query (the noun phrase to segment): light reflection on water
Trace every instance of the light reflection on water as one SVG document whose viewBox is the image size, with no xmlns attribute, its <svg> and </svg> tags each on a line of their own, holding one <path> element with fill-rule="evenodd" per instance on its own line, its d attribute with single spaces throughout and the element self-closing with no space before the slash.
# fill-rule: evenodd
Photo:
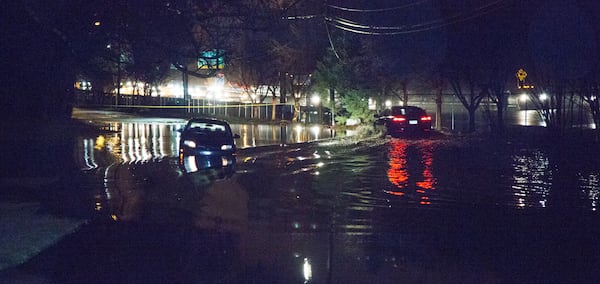
<svg viewBox="0 0 600 284">
<path fill-rule="evenodd" d="M 410 162 L 407 154 L 408 144 L 407 140 L 392 140 L 390 144 L 389 157 L 389 168 L 387 172 L 389 181 L 396 186 L 396 190 L 385 190 L 384 192 L 397 196 L 403 196 L 407 190 L 414 190 L 414 193 L 418 194 L 419 204 L 424 205 L 432 204 L 428 195 L 430 190 L 435 190 L 436 179 L 433 175 L 432 171 L 433 159 L 433 147 L 431 143 L 424 141 L 410 146 L 419 153 L 411 155 Z M 416 168 L 409 173 L 409 167 Z"/>
<path fill-rule="evenodd" d="M 501 185 L 487 183 L 489 187 L 503 187 L 499 193 L 491 193 L 485 188 L 486 180 L 480 181 L 484 187 L 466 193 L 459 188 L 453 188 L 465 184 L 469 184 L 474 179 L 484 179 L 473 173 L 467 173 L 468 166 L 463 160 L 441 159 L 438 149 L 445 148 L 445 141 L 391 139 L 360 154 L 356 153 L 331 156 L 327 154 L 327 160 L 342 158 L 343 162 L 337 162 L 336 169 L 352 173 L 353 177 L 342 181 L 346 185 L 341 193 L 351 200 L 348 208 L 357 211 L 367 212 L 376 207 L 389 207 L 389 200 L 405 202 L 416 205 L 435 205 L 472 203 L 481 201 L 478 195 L 488 194 L 493 202 L 519 208 L 540 208 L 549 206 L 556 186 L 554 180 L 557 166 L 552 164 L 547 154 L 541 150 L 521 150 L 511 155 L 509 163 L 490 167 L 508 167 L 510 173 L 500 179 Z M 113 132 L 93 138 L 80 138 L 77 156 L 82 170 L 108 166 L 111 162 L 100 158 L 98 151 L 110 154 L 118 163 L 134 163 L 150 161 L 161 161 L 164 157 L 177 157 L 181 124 L 173 122 L 160 123 L 156 122 L 145 123 L 139 122 L 110 122 L 106 128 Z M 233 125 L 234 131 L 242 134 L 238 147 L 248 147 L 269 144 L 278 144 L 278 139 L 287 137 L 291 143 L 326 138 L 328 129 L 299 128 L 289 125 L 283 132 L 279 125 Z M 587 209 L 597 210 L 600 196 L 599 174 L 594 172 L 572 177 L 572 184 L 578 186 Z M 289 157 L 298 168 L 290 170 L 287 174 L 293 175 L 306 172 L 311 175 L 319 175 L 324 165 L 323 160 L 317 155 L 302 163 L 303 157 Z M 455 169 L 459 175 L 438 176 L 447 169 Z M 385 157 L 379 155 L 383 151 Z"/>
<path fill-rule="evenodd" d="M 94 155 L 94 139 L 83 139 L 79 145 L 78 150 L 79 148 L 79 159 L 81 166 L 82 169 L 86 170 L 90 169 L 94 169 L 98 167 L 98 165 L 96 162 Z"/>
<path fill-rule="evenodd" d="M 295 252 L 284 256 L 304 261 L 297 265 L 305 279 L 311 279 L 313 274 L 322 277 L 323 263 L 318 261 L 329 244 L 337 256 L 336 269 L 345 266 L 360 272 L 372 263 L 394 267 L 406 267 L 406 263 L 423 255 L 437 257 L 434 243 L 438 241 L 424 242 L 419 234 L 423 228 L 447 225 L 423 223 L 418 215 L 429 210 L 410 211 L 418 214 L 407 213 L 406 207 L 429 207 L 441 202 L 439 195 L 443 194 L 445 203 L 461 203 L 461 198 L 473 198 L 462 194 L 437 175 L 439 171 L 454 166 L 463 174 L 467 162 L 459 160 L 445 160 L 440 158 L 439 148 L 444 147 L 443 143 L 427 141 L 411 141 L 395 139 L 384 145 L 364 150 L 344 150 L 281 151 L 277 157 L 270 156 L 265 165 L 278 169 L 270 172 L 273 178 L 255 185 L 241 182 L 232 193 L 232 184 L 213 189 L 215 212 L 231 212 L 220 207 L 224 201 L 240 205 L 248 203 L 251 207 L 238 206 L 233 224 L 245 228 L 247 222 L 256 235 L 250 240 L 261 243 L 271 241 L 273 229 L 263 230 L 265 224 L 291 224 L 291 240 L 280 242 L 287 245 L 265 245 L 269 249 L 252 251 L 252 255 L 269 256 L 264 259 L 273 259 L 272 255 Z M 554 170 L 549 157 L 542 150 L 514 153 L 507 164 L 511 173 L 505 177 L 504 191 L 493 196 L 502 204 L 512 207 L 543 207 L 551 196 Z M 179 205 L 190 199 L 168 199 L 158 184 L 144 183 L 131 179 L 107 186 L 105 195 L 97 201 L 98 210 L 111 210 L 115 220 L 138 220 L 144 212 L 144 202 L 168 202 L 187 210 L 198 209 L 197 204 Z M 128 145 L 137 145 L 131 148 L 105 142 L 103 147 L 114 146 L 125 155 L 138 159 L 158 156 L 166 151 L 153 151 L 151 145 L 159 145 L 160 134 L 155 142 L 140 137 L 151 137 L 152 128 L 138 129 L 128 126 L 121 126 L 115 137 L 128 137 Z M 598 173 L 580 174 L 576 177 L 581 188 L 595 211 L 600 191 Z M 123 165 L 116 167 L 114 176 L 127 177 L 135 165 Z M 84 147 L 90 151 L 104 139 L 110 141 L 109 137 L 85 142 Z M 461 180 L 457 183 L 468 183 L 476 172 L 452 177 Z M 213 208 L 202 208 L 196 216 L 206 216 Z M 151 173 L 165 173 L 168 165 L 163 169 L 146 169 Z M 408 203 L 393 203 L 392 199 L 410 199 Z M 94 156 L 89 154 L 81 156 L 90 164 Z M 215 216 L 216 222 L 222 223 L 222 216 Z M 238 203 L 240 194 L 249 194 Z M 316 254 L 309 245 L 319 248 Z M 121 207 L 108 208 L 113 203 Z M 479 192 L 485 192 L 488 188 L 480 188 Z M 256 195 L 262 190 L 266 196 Z M 414 228 L 416 234 L 408 234 Z M 330 235 L 321 234 L 330 230 Z M 257 210 L 265 211 L 256 215 Z M 151 154 L 143 156 L 144 151 Z M 156 187 L 154 191 L 146 188 Z"/>
<path fill-rule="evenodd" d="M 254 147 L 264 145 L 289 144 L 326 139 L 337 135 L 334 130 L 318 125 L 292 124 L 277 125 L 259 124 L 232 124 L 231 127 L 233 132 L 239 134 L 241 138 L 236 141 L 238 147 L 243 148 Z"/>
<path fill-rule="evenodd" d="M 558 170 L 566 166 L 552 160 L 545 151 L 538 149 L 517 149 L 504 160 L 495 157 L 491 159 L 484 153 L 468 153 L 473 159 L 455 159 L 453 152 L 438 150 L 447 148 L 447 142 L 439 141 L 391 139 L 385 145 L 364 151 L 354 152 L 351 157 L 344 158 L 334 166 L 337 173 L 352 173 L 345 175 L 340 193 L 345 201 L 345 208 L 357 215 L 355 219 L 348 220 L 347 228 L 353 228 L 353 220 L 363 220 L 376 208 L 400 207 L 405 208 L 431 205 L 437 207 L 471 205 L 505 206 L 515 208 L 541 208 L 567 205 L 594 211 L 598 209 L 600 196 L 600 174 L 596 172 L 581 174 L 581 168 L 578 174 L 557 175 Z M 382 151 L 386 153 L 384 157 L 375 153 Z M 339 153 L 332 155 L 340 160 Z M 570 200 L 565 201 L 565 193 Z M 487 172 L 472 171 L 480 169 Z M 382 181 L 382 174 L 387 179 Z M 479 156 L 487 158 L 479 160 Z M 325 168 L 331 167 L 326 163 Z"/>
<path fill-rule="evenodd" d="M 579 180 L 581 189 L 584 195 L 588 198 L 590 206 L 593 211 L 597 211 L 598 209 L 600 197 L 600 174 L 596 173 L 586 174 L 588 175 L 579 174 Z"/>
<path fill-rule="evenodd" d="M 448 151 L 448 141 L 389 139 L 383 144 L 356 150 L 334 149 L 325 161 L 317 158 L 303 160 L 302 168 L 308 171 L 295 171 L 295 175 L 308 175 L 317 169 L 309 164 L 323 162 L 315 187 L 316 211 L 326 212 L 332 208 L 336 232 L 349 236 L 373 236 L 379 230 L 387 230 L 390 220 L 408 212 L 431 212 L 427 211 L 412 211 L 420 208 L 436 211 L 457 208 L 494 208 L 498 206 L 520 210 L 548 208 L 561 208 L 566 204 L 575 206 L 579 209 L 597 211 L 600 200 L 600 176 L 598 172 L 561 176 L 556 173 L 561 167 L 545 151 L 537 149 L 517 149 L 505 153 L 504 159 L 492 158 L 471 152 L 473 159 L 462 159 L 452 151 Z M 564 203 L 565 194 L 572 196 L 574 203 Z M 565 185 L 574 187 L 565 190 Z M 286 176 L 292 179 L 299 178 Z"/>
<path fill-rule="evenodd" d="M 579 201 L 575 206 L 596 211 L 598 207 L 598 201 L 600 197 L 600 191 L 599 172 L 593 172 L 585 174 L 580 172 L 575 174 L 557 175 L 561 168 L 570 167 L 565 164 L 553 164 L 546 153 L 540 150 L 534 150 L 532 151 L 523 151 L 512 156 L 513 164 L 512 163 L 513 174 L 512 181 L 513 205 L 519 208 L 530 207 L 545 207 L 549 206 L 549 202 L 556 204 L 561 204 L 564 197 L 556 193 L 570 194 L 581 193 L 581 195 L 568 197 Z M 579 169 L 579 171 L 588 171 L 588 169 Z M 570 190 L 578 187 L 579 190 L 572 191 Z"/>
<path fill-rule="evenodd" d="M 537 150 L 530 153 L 521 153 L 512 156 L 512 167 L 513 171 L 512 182 L 513 204 L 517 207 L 546 207 L 551 193 L 553 170 L 550 166 L 549 160 L 546 154 L 541 151 Z"/>
<path fill-rule="evenodd" d="M 154 159 L 161 159 L 165 157 L 173 157 L 177 155 L 178 151 L 178 145 L 180 137 L 176 124 L 154 123 L 115 123 L 114 129 L 120 129 L 120 136 L 113 136 L 115 140 L 120 141 L 121 155 L 120 157 L 123 162 L 133 162 L 148 161 Z"/>
<path fill-rule="evenodd" d="M 80 138 L 78 161 L 82 168 L 86 169 L 99 167 L 93 152 L 93 150 L 103 150 L 109 153 L 121 162 L 128 163 L 143 162 L 177 156 L 180 138 L 180 130 L 184 125 L 173 122 L 108 122 L 104 128 L 110 132 L 93 138 L 88 137 Z M 298 143 L 328 138 L 336 135 L 334 131 L 324 127 L 314 125 L 308 127 L 302 124 L 292 125 L 246 125 L 234 124 L 231 129 L 242 137 L 236 141 L 238 147 L 242 148 L 281 144 L 283 140 L 285 144 Z"/>
</svg>

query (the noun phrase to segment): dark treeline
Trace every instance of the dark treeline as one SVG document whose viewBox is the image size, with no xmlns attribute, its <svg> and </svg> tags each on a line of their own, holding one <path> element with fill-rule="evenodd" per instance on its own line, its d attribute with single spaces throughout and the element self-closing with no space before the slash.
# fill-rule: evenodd
<svg viewBox="0 0 600 284">
<path fill-rule="evenodd" d="M 516 70 L 522 68 L 528 71 L 527 83 L 536 86 L 526 92 L 551 129 L 566 129 L 578 123 L 573 110 L 579 109 L 599 124 L 598 95 L 600 84 L 598 68 L 600 24 L 596 16 L 600 7 L 594 0 L 568 1 L 461 0 L 457 1 L 398 1 L 392 5 L 387 1 L 287 1 L 265 0 L 209 1 L 86 1 L 59 0 L 48 3 L 21 0 L 5 4 L 2 10 L 2 120 L 20 119 L 44 121 L 69 118 L 75 80 L 83 79 L 92 82 L 94 92 L 119 96 L 120 85 L 125 79 L 148 84 L 148 91 L 164 82 L 170 72 L 177 71 L 182 81 L 184 98 L 189 98 L 188 87 L 189 77 L 207 78 L 224 75 L 228 81 L 242 88 L 255 103 L 263 103 L 268 96 L 275 102 L 292 100 L 298 109 L 302 99 L 316 91 L 340 119 L 352 117 L 368 120 L 373 118 L 365 103 L 365 98 L 375 98 L 380 109 L 386 99 L 410 103 L 410 93 L 430 93 L 441 111 L 443 93 L 456 95 L 470 115 L 470 131 L 475 130 L 475 112 L 482 111 L 481 101 L 491 101 L 497 106 L 490 117 L 492 129 L 503 130 L 503 115 L 508 95 L 523 92 L 517 88 Z"/>
</svg>

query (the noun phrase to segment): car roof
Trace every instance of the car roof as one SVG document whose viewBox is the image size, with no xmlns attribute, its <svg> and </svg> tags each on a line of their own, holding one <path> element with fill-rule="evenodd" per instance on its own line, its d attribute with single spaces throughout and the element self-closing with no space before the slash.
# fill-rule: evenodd
<svg viewBox="0 0 600 284">
<path fill-rule="evenodd" d="M 223 120 L 216 119 L 210 118 L 193 118 L 188 120 L 188 124 L 190 122 L 198 122 L 209 123 L 224 124 L 228 124 L 228 122 Z"/>
<path fill-rule="evenodd" d="M 421 108 L 420 107 L 412 106 L 411 106 L 392 106 L 392 109 L 406 109 L 421 110 L 425 110 Z"/>
<path fill-rule="evenodd" d="M 219 131 L 217 132 L 225 131 L 229 132 L 230 128 L 229 123 L 223 120 L 213 119 L 198 118 L 194 118 L 189 120 L 186 127 L 190 129 L 194 129 L 202 131 L 208 131 L 212 132 Z"/>
</svg>

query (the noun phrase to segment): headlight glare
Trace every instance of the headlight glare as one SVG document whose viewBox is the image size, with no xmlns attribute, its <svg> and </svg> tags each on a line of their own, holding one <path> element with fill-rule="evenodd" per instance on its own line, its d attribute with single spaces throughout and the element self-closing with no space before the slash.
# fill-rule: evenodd
<svg viewBox="0 0 600 284">
<path fill-rule="evenodd" d="M 194 141 L 190 140 L 186 140 L 183 142 L 185 146 L 192 148 L 195 148 L 196 147 L 196 143 Z"/>
</svg>

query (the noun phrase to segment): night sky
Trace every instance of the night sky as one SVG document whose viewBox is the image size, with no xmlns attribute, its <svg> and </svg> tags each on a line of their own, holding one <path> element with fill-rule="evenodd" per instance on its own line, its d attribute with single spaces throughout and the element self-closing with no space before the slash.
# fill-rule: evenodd
<svg viewBox="0 0 600 284">
<path fill-rule="evenodd" d="M 522 67 L 543 72 L 548 76 L 570 79 L 580 78 L 590 73 L 598 60 L 598 37 L 600 24 L 597 16 L 600 11 L 600 3 L 596 1 L 562 1 L 464 0 L 442 1 L 335 1 L 331 4 L 341 7 L 353 7 L 352 11 L 341 9 L 329 9 L 329 13 L 344 19 L 350 19 L 365 25 L 373 25 L 385 27 L 406 27 L 397 34 L 382 36 L 392 49 L 398 49 L 398 56 L 405 57 L 403 61 L 410 61 L 417 53 L 428 57 L 436 62 L 449 59 L 453 62 L 468 60 L 487 64 L 491 58 L 500 58 L 517 69 Z M 437 25 L 431 25 L 441 19 L 450 19 Z M 384 10 L 395 6 L 399 9 Z"/>
</svg>

